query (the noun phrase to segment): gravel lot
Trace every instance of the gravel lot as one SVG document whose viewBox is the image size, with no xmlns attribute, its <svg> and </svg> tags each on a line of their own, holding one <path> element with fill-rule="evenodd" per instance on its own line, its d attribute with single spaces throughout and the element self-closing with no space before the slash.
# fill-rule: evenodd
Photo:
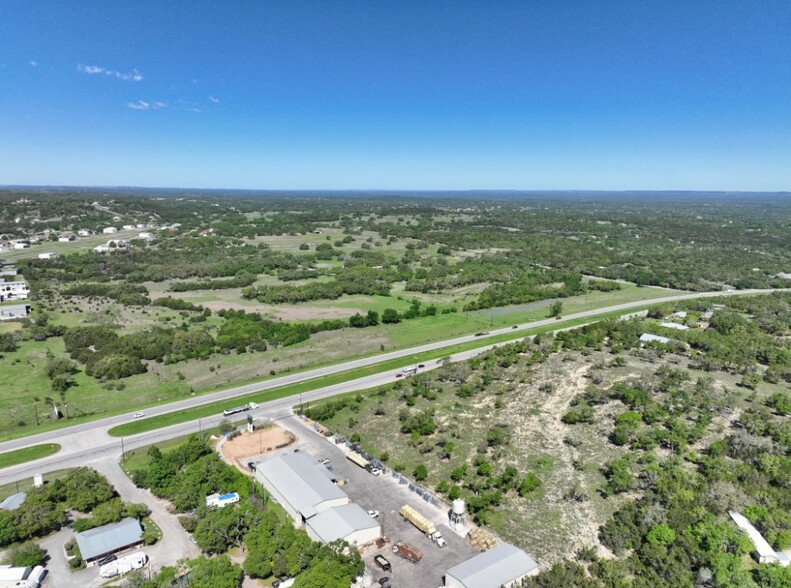
<svg viewBox="0 0 791 588">
<path fill-rule="evenodd" d="M 369 548 L 362 554 L 367 566 L 374 574 L 374 579 L 389 575 L 394 588 L 435 588 L 443 586 L 443 578 L 447 569 L 478 554 L 467 541 L 456 534 L 446 525 L 447 512 L 427 503 L 405 485 L 401 485 L 389 472 L 380 476 L 374 476 L 346 459 L 344 452 L 331 441 L 323 437 L 297 417 L 280 420 L 279 425 L 292 431 L 298 438 L 297 443 L 293 446 L 318 458 L 327 457 L 339 480 L 346 480 L 343 488 L 355 503 L 367 510 L 377 510 L 381 513 L 379 519 L 388 542 L 382 549 Z M 399 516 L 399 509 L 405 504 L 409 504 L 432 520 L 447 542 L 447 546 L 441 549 L 411 524 Z M 416 565 L 391 553 L 391 545 L 399 539 L 421 550 L 424 555 Z M 377 554 L 383 554 L 391 563 L 393 569 L 389 572 L 383 572 L 373 564 L 373 557 Z"/>
</svg>

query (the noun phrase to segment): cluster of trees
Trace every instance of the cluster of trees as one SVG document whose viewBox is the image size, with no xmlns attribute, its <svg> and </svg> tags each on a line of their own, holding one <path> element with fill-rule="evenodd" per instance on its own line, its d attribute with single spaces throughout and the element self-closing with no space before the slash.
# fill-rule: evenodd
<svg viewBox="0 0 791 588">
<path fill-rule="evenodd" d="M 148 459 L 145 469 L 132 471 L 132 480 L 137 486 L 149 488 L 155 495 L 168 499 L 174 506 L 178 512 L 189 512 L 205 504 L 205 496 L 218 492 L 236 491 L 243 497 L 247 496 L 249 481 L 237 470 L 224 464 L 211 450 L 205 438 L 193 434 L 186 442 L 164 454 L 155 446 L 150 447 L 147 454 Z"/>
<path fill-rule="evenodd" d="M 231 310 L 222 310 L 217 314 L 226 320 L 221 326 L 216 339 L 217 346 L 222 350 L 235 350 L 242 353 L 249 348 L 255 351 L 263 351 L 267 350 L 267 344 L 275 346 L 285 346 L 295 344 L 308 339 L 311 334 L 324 331 L 335 330 L 348 326 L 348 322 L 341 320 L 326 320 L 311 324 L 305 323 L 293 323 L 266 319 L 257 313 L 248 313 L 243 310 Z"/>
<path fill-rule="evenodd" d="M 89 298 L 107 298 L 115 301 L 120 304 L 135 306 L 144 306 L 150 303 L 147 290 L 144 286 L 123 282 L 109 283 L 82 283 L 73 285 L 60 290 L 64 296 L 77 296 Z"/>
<path fill-rule="evenodd" d="M 390 282 L 384 279 L 378 274 L 371 272 L 338 272 L 332 282 L 310 282 L 298 286 L 290 285 L 267 285 L 255 287 L 251 286 L 243 289 L 242 296 L 247 299 L 253 299 L 266 304 L 297 303 L 323 299 L 328 300 L 336 299 L 345 294 L 353 295 L 357 294 L 389 296 L 390 292 Z"/>
<path fill-rule="evenodd" d="M 141 518 L 149 513 L 145 505 L 123 503 L 105 478 L 92 469 L 81 467 L 72 470 L 65 476 L 38 487 L 28 490 L 26 500 L 17 508 L 12 511 L 0 512 L 0 547 L 46 535 L 69 523 L 68 510 L 91 514 L 89 518 L 78 518 L 73 521 L 75 530 L 82 530 L 111 522 L 115 522 L 126 516 Z"/>
<path fill-rule="evenodd" d="M 249 273 L 242 273 L 238 275 L 230 278 L 212 279 L 206 279 L 191 281 L 175 282 L 170 285 L 169 290 L 173 292 L 183 292 L 201 290 L 211 290 L 237 288 L 243 288 L 252 285 L 257 279 L 256 275 Z"/>
</svg>

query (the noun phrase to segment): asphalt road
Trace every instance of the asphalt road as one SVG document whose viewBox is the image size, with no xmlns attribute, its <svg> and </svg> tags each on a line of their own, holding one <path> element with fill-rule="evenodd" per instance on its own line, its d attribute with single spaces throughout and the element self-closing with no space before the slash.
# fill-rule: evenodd
<svg viewBox="0 0 791 588">
<path fill-rule="evenodd" d="M 43 443 L 55 442 L 61 445 L 61 451 L 52 456 L 0 470 L 0 484 L 5 484 L 57 469 L 87 465 L 111 454 L 120 456 L 122 448 L 127 450 L 196 432 L 201 428 L 215 425 L 224 418 L 221 414 L 208 418 L 187 422 L 121 439 L 110 436 L 107 431 L 114 426 L 133 420 L 134 411 L 73 426 L 0 443 L 1 452 Z M 791 289 L 777 290 L 754 289 L 729 292 L 714 292 L 682 294 L 645 301 L 630 302 L 564 316 L 563 320 L 547 319 L 518 325 L 515 329 L 510 327 L 488 331 L 486 336 L 469 335 L 319 368 L 195 397 L 146 410 L 146 417 L 173 412 L 225 399 L 233 406 L 232 398 L 333 374 L 390 360 L 471 341 L 481 341 L 482 347 L 452 355 L 451 361 L 462 361 L 504 343 L 485 345 L 486 338 L 555 324 L 562 330 L 564 322 L 581 318 L 590 318 L 616 311 L 623 311 L 651 304 L 659 304 L 691 299 L 735 295 L 763 294 Z M 303 403 L 350 392 L 367 389 L 392 382 L 400 369 L 387 371 L 330 386 L 322 387 L 300 394 Z M 261 404 L 253 413 L 257 417 L 281 418 L 289 414 L 296 399 L 292 396 Z M 435 369 L 439 363 L 435 360 L 426 363 L 426 369 Z"/>
</svg>

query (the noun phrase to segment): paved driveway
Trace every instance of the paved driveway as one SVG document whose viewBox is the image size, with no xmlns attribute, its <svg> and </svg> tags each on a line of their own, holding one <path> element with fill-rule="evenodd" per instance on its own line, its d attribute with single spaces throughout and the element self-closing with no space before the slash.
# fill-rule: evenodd
<svg viewBox="0 0 791 588">
<path fill-rule="evenodd" d="M 190 536 L 183 528 L 179 522 L 177 516 L 168 510 L 169 503 L 153 495 L 149 490 L 136 487 L 114 458 L 110 458 L 95 463 L 91 466 L 105 476 L 114 487 L 125 502 L 145 503 L 151 510 L 150 517 L 162 531 L 163 537 L 157 544 L 143 548 L 150 558 L 153 574 L 164 566 L 174 566 L 179 559 L 186 557 L 196 557 L 201 554 L 199 548 L 190 540 Z"/>
</svg>

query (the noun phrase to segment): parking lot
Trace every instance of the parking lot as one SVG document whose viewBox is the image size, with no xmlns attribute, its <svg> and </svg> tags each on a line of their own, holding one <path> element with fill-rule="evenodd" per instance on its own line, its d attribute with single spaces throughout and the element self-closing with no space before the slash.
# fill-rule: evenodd
<svg viewBox="0 0 791 588">
<path fill-rule="evenodd" d="M 279 425 L 292 431 L 299 438 L 293 448 L 297 448 L 317 458 L 328 458 L 337 478 L 345 481 L 343 488 L 353 501 L 366 510 L 376 510 L 380 512 L 379 521 L 389 542 L 381 549 L 369 548 L 362 554 L 367 566 L 374 574 L 374 579 L 389 575 L 393 588 L 435 588 L 443 586 L 443 576 L 447 569 L 478 554 L 467 541 L 459 536 L 446 525 L 447 512 L 429 504 L 392 476 L 389 471 L 376 477 L 348 460 L 345 453 L 329 439 L 321 435 L 297 417 L 280 420 Z M 411 524 L 399 515 L 399 509 L 407 503 L 431 520 L 446 539 L 448 545 L 441 549 Z M 418 548 L 424 556 L 416 565 L 393 554 L 391 547 L 398 539 Z M 375 554 L 380 554 L 388 559 L 392 567 L 391 572 L 384 572 L 372 562 Z"/>
</svg>

